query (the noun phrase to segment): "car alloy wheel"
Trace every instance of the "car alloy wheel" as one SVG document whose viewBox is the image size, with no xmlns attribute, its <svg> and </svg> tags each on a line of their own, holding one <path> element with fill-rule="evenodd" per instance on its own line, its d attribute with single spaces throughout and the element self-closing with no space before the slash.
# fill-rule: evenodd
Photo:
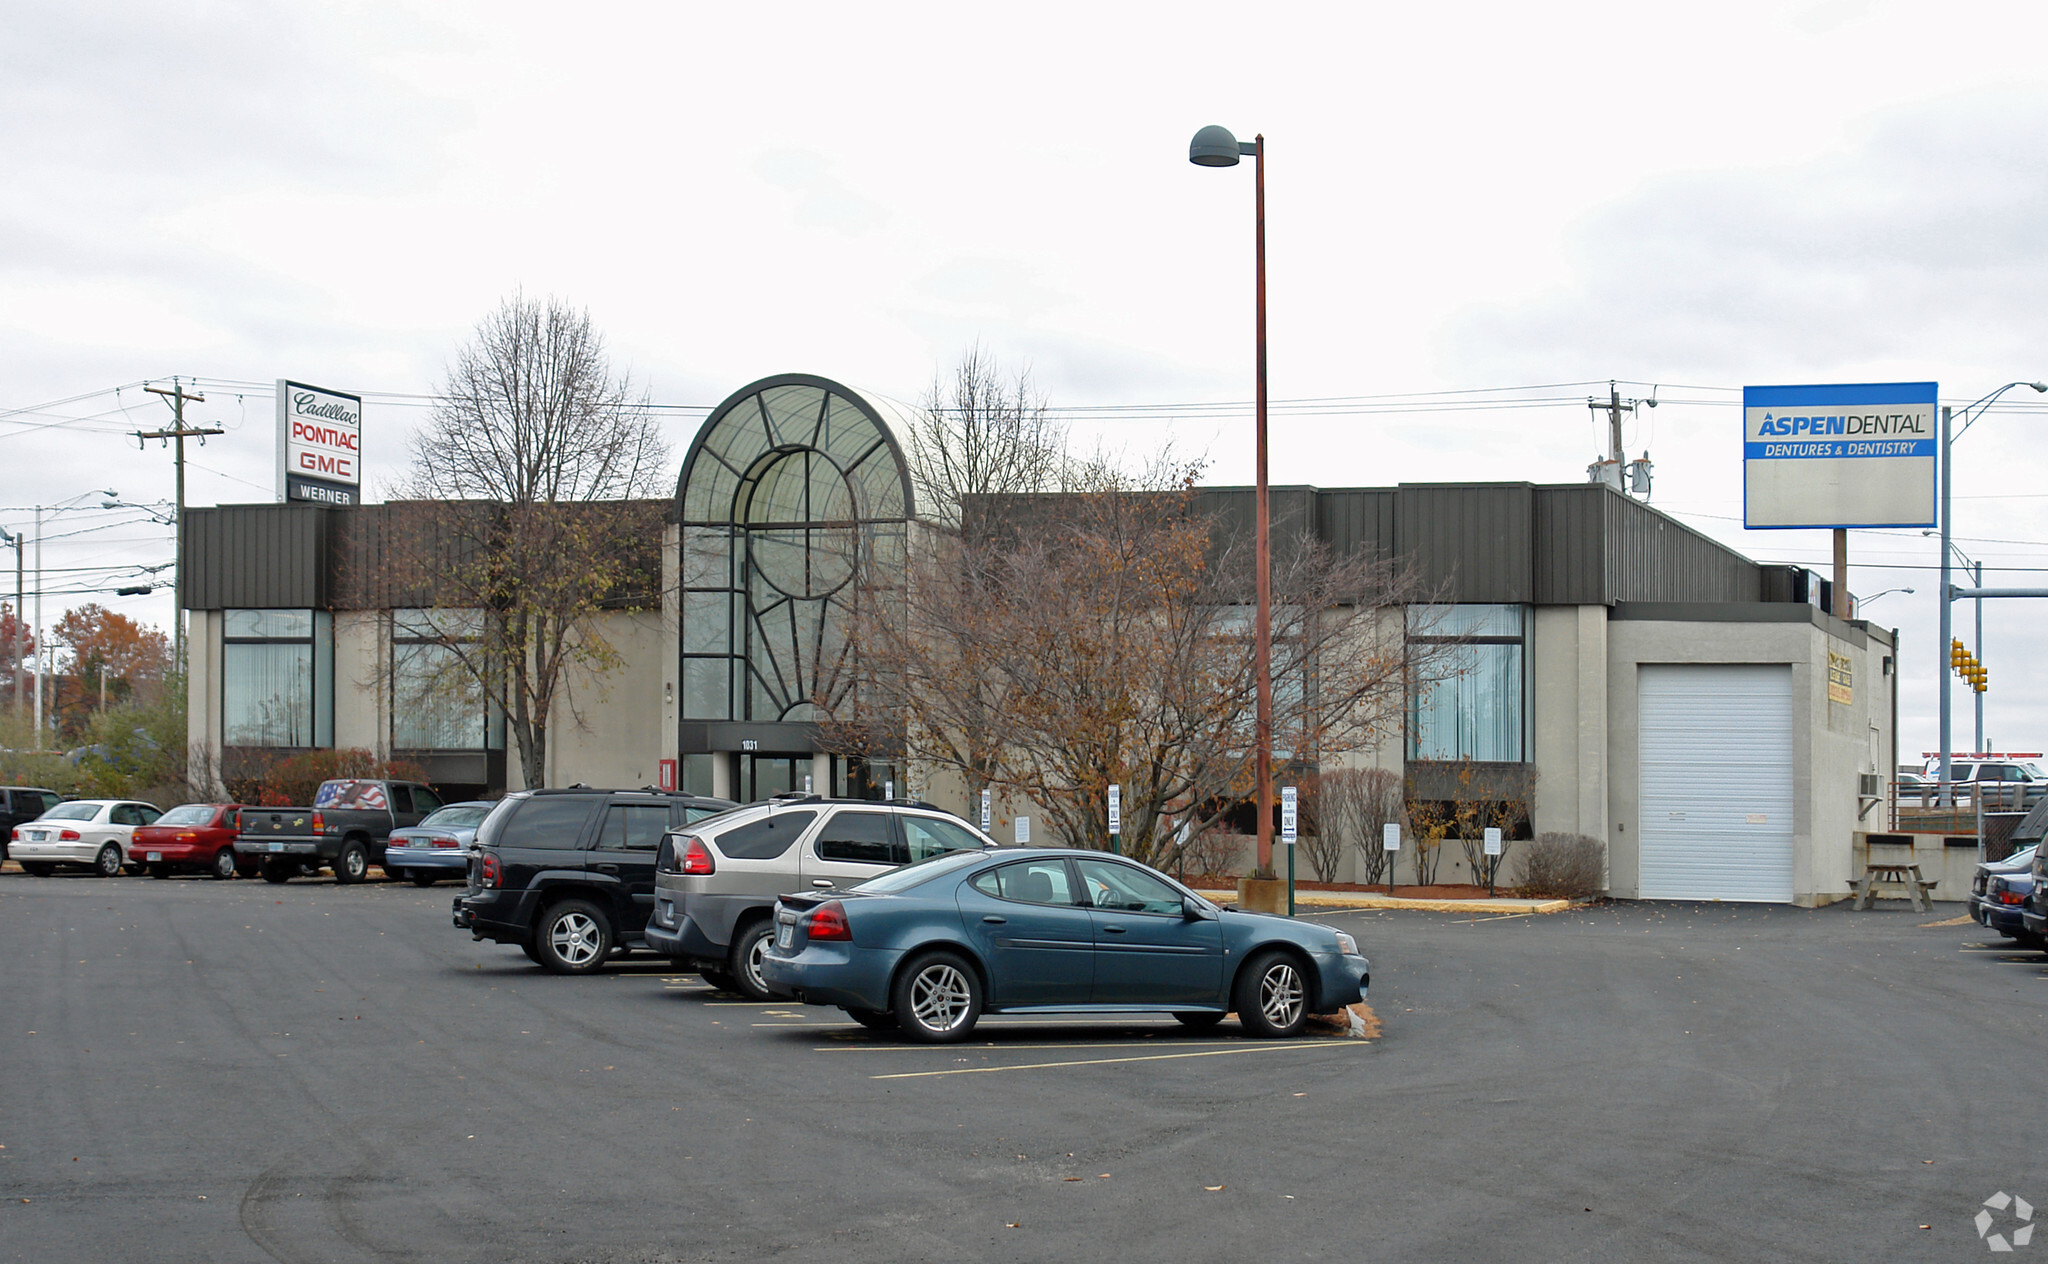
<svg viewBox="0 0 2048 1264">
<path fill-rule="evenodd" d="M 96 854 L 95 871 L 100 877 L 114 877 L 121 873 L 123 865 L 120 848 L 116 844 L 108 843 Z"/>
<path fill-rule="evenodd" d="M 758 919 L 742 929 L 731 948 L 728 965 L 734 989 L 756 1001 L 775 999 L 774 994 L 767 986 L 761 972 L 762 962 L 774 933 L 773 923 L 765 919 Z"/>
<path fill-rule="evenodd" d="M 894 990 L 894 1007 L 900 1027 L 913 1039 L 933 1044 L 962 1040 L 976 1024 L 982 1007 L 978 980 L 967 963 L 951 953 L 941 952 L 916 959 L 899 977 Z"/>
<path fill-rule="evenodd" d="M 366 849 L 359 841 L 351 841 L 344 844 L 333 865 L 337 884 L 346 885 L 362 881 L 367 876 L 368 860 Z"/>
<path fill-rule="evenodd" d="M 612 931 L 608 920 L 595 904 L 583 900 L 568 900 L 554 906 L 542 918 L 536 935 L 543 966 L 555 973 L 581 973 L 593 971 L 602 966 L 612 951 Z"/>
<path fill-rule="evenodd" d="M 1286 951 L 1269 949 L 1253 956 L 1239 975 L 1234 992 L 1234 1007 L 1247 1033 L 1264 1039 L 1295 1035 L 1307 1022 L 1309 1001 L 1307 983 L 1298 960 Z"/>
<path fill-rule="evenodd" d="M 236 858 L 232 848 L 224 847 L 215 853 L 210 869 L 213 879 L 227 880 L 235 878 L 238 871 Z"/>
</svg>

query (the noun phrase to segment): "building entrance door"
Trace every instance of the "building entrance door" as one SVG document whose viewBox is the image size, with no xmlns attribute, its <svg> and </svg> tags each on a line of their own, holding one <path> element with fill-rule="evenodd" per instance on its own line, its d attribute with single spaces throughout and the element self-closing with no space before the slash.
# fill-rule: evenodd
<svg viewBox="0 0 2048 1264">
<path fill-rule="evenodd" d="M 805 778 L 811 775 L 813 763 L 811 754 L 769 754 L 743 753 L 738 756 L 738 801 L 745 803 L 760 801 L 779 794 L 800 793 L 805 789 Z M 832 788 L 812 785 L 813 792 L 828 795 Z"/>
</svg>

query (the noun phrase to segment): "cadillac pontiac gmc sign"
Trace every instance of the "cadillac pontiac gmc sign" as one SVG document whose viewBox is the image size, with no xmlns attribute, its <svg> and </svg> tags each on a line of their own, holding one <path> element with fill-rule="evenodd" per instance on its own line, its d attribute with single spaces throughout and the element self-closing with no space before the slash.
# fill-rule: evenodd
<svg viewBox="0 0 2048 1264">
<path fill-rule="evenodd" d="M 362 401 L 359 397 L 281 379 L 277 383 L 279 499 L 349 506 L 358 502 L 361 477 L 361 432 Z"/>
<path fill-rule="evenodd" d="M 1744 522 L 1750 528 L 1925 527 L 1935 525 L 1939 432 L 1937 383 L 1744 387 Z"/>
</svg>

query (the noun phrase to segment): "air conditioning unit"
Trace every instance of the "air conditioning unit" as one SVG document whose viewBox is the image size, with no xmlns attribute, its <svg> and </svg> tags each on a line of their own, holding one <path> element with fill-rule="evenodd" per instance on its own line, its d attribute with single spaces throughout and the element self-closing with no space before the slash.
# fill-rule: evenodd
<svg viewBox="0 0 2048 1264">
<path fill-rule="evenodd" d="M 1880 778 L 1877 773 L 1859 773 L 1857 777 L 1858 781 L 1857 793 L 1859 798 L 1873 799 L 1882 797 Z"/>
</svg>

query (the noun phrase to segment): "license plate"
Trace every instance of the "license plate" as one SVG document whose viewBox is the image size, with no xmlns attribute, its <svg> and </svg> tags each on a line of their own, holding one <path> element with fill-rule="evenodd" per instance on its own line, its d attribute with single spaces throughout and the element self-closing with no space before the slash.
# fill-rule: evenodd
<svg viewBox="0 0 2048 1264">
<path fill-rule="evenodd" d="M 276 853 L 284 851 L 284 844 L 280 842 L 271 842 L 268 846 L 268 851 Z"/>
<path fill-rule="evenodd" d="M 146 859 L 151 862 L 161 861 L 162 857 L 160 852 L 153 851 L 146 853 Z"/>
<path fill-rule="evenodd" d="M 777 948 L 785 950 L 789 949 L 793 942 L 793 926 L 786 924 L 779 928 L 777 939 Z"/>
<path fill-rule="evenodd" d="M 34 841 L 46 841 L 48 837 L 48 831 L 44 830 L 29 831 L 29 837 Z"/>
</svg>

